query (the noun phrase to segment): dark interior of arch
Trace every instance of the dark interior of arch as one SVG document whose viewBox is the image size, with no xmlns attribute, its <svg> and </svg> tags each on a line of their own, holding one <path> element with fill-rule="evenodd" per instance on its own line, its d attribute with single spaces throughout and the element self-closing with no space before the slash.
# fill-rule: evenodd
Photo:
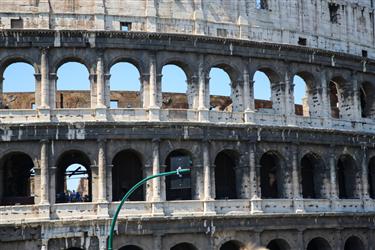
<svg viewBox="0 0 375 250">
<path fill-rule="evenodd" d="M 139 247 L 134 245 L 129 245 L 127 246 L 122 247 L 118 250 L 141 250 L 143 249 Z"/>
<path fill-rule="evenodd" d="M 348 238 L 345 243 L 344 250 L 364 250 L 365 248 L 363 243 L 358 237 L 354 236 L 353 236 L 349 238 Z"/>
<path fill-rule="evenodd" d="M 271 250 L 290 250 L 290 247 L 287 242 L 281 239 L 274 239 L 276 240 L 272 240 L 267 246 L 268 249 Z"/>
<path fill-rule="evenodd" d="M 191 174 L 189 173 L 182 176 L 181 178 L 176 175 L 167 176 L 165 180 L 166 182 L 166 200 L 192 200 L 191 178 Z M 179 167 L 184 168 L 191 168 L 193 164 L 191 156 L 188 152 L 181 150 L 175 150 L 169 154 L 167 158 L 165 163 L 166 167 L 166 171 L 173 171 L 178 169 Z"/>
<path fill-rule="evenodd" d="M 280 160 L 275 153 L 265 153 L 262 157 L 260 161 L 261 169 L 260 168 L 261 182 L 261 198 L 282 198 L 282 195 L 281 170 Z"/>
<path fill-rule="evenodd" d="M 312 154 L 307 154 L 302 158 L 301 163 L 302 190 L 303 198 L 323 198 L 324 195 L 323 190 L 323 182 L 325 178 L 324 168 L 324 164 L 322 160 L 318 157 Z"/>
<path fill-rule="evenodd" d="M 368 172 L 369 188 L 369 194 L 372 199 L 375 199 L 375 157 L 374 157 L 370 159 Z"/>
<path fill-rule="evenodd" d="M 140 159 L 137 154 L 133 151 L 129 150 L 125 150 L 118 153 L 114 158 L 112 164 L 113 164 L 112 173 L 112 185 L 113 201 L 117 201 L 121 200 L 126 193 L 137 183 L 143 178 L 142 163 Z M 143 186 L 140 186 L 129 198 L 129 200 L 138 201 L 144 200 L 144 195 Z"/>
<path fill-rule="evenodd" d="M 339 158 L 337 165 L 338 163 L 338 171 L 337 175 L 339 190 L 339 198 L 342 199 L 349 199 L 356 198 L 356 175 L 354 161 L 351 157 L 347 155 L 344 155 Z"/>
<path fill-rule="evenodd" d="M 66 169 L 73 164 L 79 164 L 85 167 L 87 171 L 88 179 L 88 193 L 89 193 L 87 201 L 92 201 L 92 179 L 90 165 L 91 165 L 90 160 L 85 154 L 79 151 L 75 150 L 71 150 L 62 154 L 59 159 L 57 163 L 56 184 L 56 203 L 62 203 L 66 202 L 65 196 L 66 188 Z"/>
<path fill-rule="evenodd" d="M 230 241 L 225 243 L 220 247 L 220 250 L 240 250 L 242 246 L 241 245 L 239 242 L 234 241 Z"/>
<path fill-rule="evenodd" d="M 307 250 L 331 250 L 331 248 L 327 241 L 325 239 L 321 238 L 315 238 L 308 243 Z"/>
<path fill-rule="evenodd" d="M 33 187 L 34 189 L 34 174 L 33 170 L 34 166 L 32 159 L 27 155 L 23 153 L 11 153 L 3 158 L 2 162 L 3 174 L 3 195 L 1 203 L 2 205 L 29 204 L 34 204 Z"/>
<path fill-rule="evenodd" d="M 191 244 L 189 243 L 181 243 L 177 245 L 176 245 L 169 250 L 196 250 L 198 249 Z"/>
<path fill-rule="evenodd" d="M 368 117 L 373 118 L 375 115 L 375 87 L 370 83 L 367 82 L 363 83 L 360 91 L 361 105 L 362 117 Z"/>
<path fill-rule="evenodd" d="M 340 116 L 340 111 L 338 105 L 339 101 L 338 94 L 337 86 L 335 82 L 334 81 L 330 81 L 329 86 L 330 108 L 331 106 L 331 116 L 334 118 L 339 118 Z"/>
<path fill-rule="evenodd" d="M 216 156 L 215 161 L 215 181 L 216 199 L 237 199 L 236 186 L 236 182 L 235 169 L 237 160 L 232 152 L 226 151 L 222 151 Z"/>
</svg>

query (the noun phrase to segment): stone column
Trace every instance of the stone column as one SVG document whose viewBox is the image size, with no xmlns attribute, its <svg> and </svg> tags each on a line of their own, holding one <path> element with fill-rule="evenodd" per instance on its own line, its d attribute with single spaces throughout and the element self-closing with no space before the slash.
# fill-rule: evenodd
<svg viewBox="0 0 375 250">
<path fill-rule="evenodd" d="M 241 160 L 239 166 L 236 166 L 234 170 L 235 171 L 236 183 L 236 190 L 237 198 L 240 199 L 249 199 L 250 197 L 249 198 L 250 195 L 248 190 L 249 184 L 249 173 L 248 168 L 249 170 L 249 165 L 248 165 L 243 162 Z"/>
<path fill-rule="evenodd" d="M 333 151 L 333 149 L 331 149 L 329 163 L 330 167 L 330 181 L 331 189 L 330 187 L 331 193 L 331 199 L 336 200 L 334 199 L 338 199 L 338 192 L 336 182 L 337 184 L 336 171 L 336 164 L 335 155 Z M 331 148 L 335 146 L 333 146 L 331 145 Z"/>
<path fill-rule="evenodd" d="M 187 80 L 188 91 L 187 89 L 188 107 L 188 109 L 192 109 L 194 110 L 198 109 L 199 103 L 199 80 L 197 76 L 195 75 L 191 77 Z"/>
<path fill-rule="evenodd" d="M 275 113 L 279 114 L 284 115 L 286 114 L 285 105 L 285 83 L 283 82 L 278 82 L 274 83 L 271 83 L 271 95 L 272 107 L 275 112 Z"/>
<path fill-rule="evenodd" d="M 97 202 L 103 203 L 107 202 L 106 181 L 107 176 L 106 157 L 106 141 L 99 138 L 98 143 L 98 195 Z"/>
<path fill-rule="evenodd" d="M 49 204 L 49 184 L 48 186 L 49 180 L 49 166 L 48 155 L 49 157 L 48 148 L 48 140 L 43 140 L 41 141 L 40 162 L 41 173 L 40 186 L 40 195 L 41 195 L 40 199 L 40 203 L 41 205 L 45 205 Z"/>
<path fill-rule="evenodd" d="M 321 90 L 322 95 L 320 99 L 321 99 L 322 102 L 320 106 L 321 108 L 320 113 L 321 111 L 322 116 L 326 118 L 330 118 L 331 116 L 331 111 L 329 93 L 329 84 L 328 84 L 326 72 L 323 70 L 320 75 L 322 77 L 320 78 L 322 91 Z"/>
<path fill-rule="evenodd" d="M 57 106 L 56 105 L 56 100 L 61 98 L 58 98 L 56 97 L 58 93 L 57 92 L 57 82 L 58 78 L 56 73 L 51 73 L 49 74 L 50 88 L 50 98 L 49 96 L 50 104 L 50 108 L 53 109 L 57 108 L 61 108 L 61 104 Z"/>
<path fill-rule="evenodd" d="M 160 142 L 159 139 L 154 139 L 152 142 L 152 174 L 154 175 L 159 173 L 160 171 L 160 165 L 159 150 L 159 146 Z M 161 201 L 161 179 L 159 178 L 154 178 L 152 183 L 153 187 L 153 196 L 152 200 L 156 202 Z"/>
<path fill-rule="evenodd" d="M 362 197 L 365 199 L 369 199 L 369 192 L 368 167 L 367 146 L 362 146 L 362 156 L 361 167 L 362 173 L 361 177 L 362 185 Z"/>
<path fill-rule="evenodd" d="M 245 122 L 249 123 L 252 122 L 252 114 L 254 111 L 254 104 L 253 87 L 254 81 L 250 81 L 250 77 L 247 68 L 245 68 L 243 76 L 244 80 L 243 85 L 243 101 L 245 116 Z"/>
<path fill-rule="evenodd" d="M 50 94 L 50 90 L 49 75 L 48 64 L 47 49 L 41 49 L 41 63 L 40 67 L 41 77 L 41 89 L 40 87 L 41 93 L 41 104 L 40 108 L 45 109 L 51 108 L 50 107 L 50 99 L 49 101 Z"/>
<path fill-rule="evenodd" d="M 41 83 L 42 75 L 40 73 L 36 73 L 34 74 L 35 82 L 35 94 L 34 92 L 35 100 L 35 105 L 38 109 L 41 105 Z M 27 109 L 31 109 L 31 107 L 27 107 Z"/>
<path fill-rule="evenodd" d="M 285 114 L 288 116 L 293 116 L 295 115 L 294 96 L 294 83 L 293 83 L 291 78 L 290 77 L 290 73 L 288 72 L 286 72 L 284 78 L 285 76 L 285 94 L 284 92 L 285 98 Z"/>
<path fill-rule="evenodd" d="M 55 204 L 56 200 L 56 176 L 57 166 L 51 166 L 50 169 L 50 177 L 49 182 L 50 194 L 50 202 L 51 204 Z"/>
<path fill-rule="evenodd" d="M 353 109 L 352 113 L 353 117 L 354 120 L 358 121 L 362 119 L 362 112 L 361 103 L 360 90 L 358 85 L 358 81 L 356 77 L 355 76 L 352 80 L 352 88 L 354 88 L 353 91 L 353 105 L 352 109 Z"/>
<path fill-rule="evenodd" d="M 113 193 L 112 188 L 113 184 L 112 183 L 112 173 L 113 165 L 111 164 L 109 165 L 107 165 L 107 169 L 106 172 L 107 176 L 106 181 L 107 197 L 107 201 L 110 202 L 112 202 Z"/>
<path fill-rule="evenodd" d="M 105 89 L 104 93 L 105 91 L 105 104 L 106 108 L 110 108 L 111 94 L 110 86 L 110 82 L 111 74 L 107 73 L 108 74 L 104 74 L 104 79 Z"/>
<path fill-rule="evenodd" d="M 145 193 L 145 201 L 152 202 L 153 200 L 153 186 L 152 182 L 149 182 L 145 184 L 146 188 Z M 144 173 L 143 177 L 150 176 L 153 174 L 153 169 L 151 164 L 147 163 L 144 166 Z"/>
<path fill-rule="evenodd" d="M 204 141 L 202 144 L 203 159 L 204 179 L 204 200 L 212 200 L 211 181 L 211 170 L 210 159 L 210 155 L 209 151 L 210 145 L 209 141 Z"/>
<path fill-rule="evenodd" d="M 149 94 L 150 98 L 149 109 L 150 114 L 149 115 L 149 120 L 152 121 L 159 121 L 160 119 L 160 108 L 158 105 L 159 101 L 158 100 L 159 93 L 157 93 L 158 88 L 157 83 L 158 82 L 156 70 L 156 55 L 151 53 L 150 58 L 149 67 L 150 71 L 149 86 Z"/>
<path fill-rule="evenodd" d="M 102 56 L 100 56 L 97 58 L 96 77 L 97 95 L 96 108 L 106 108 L 105 101 L 105 78 L 103 60 Z"/>
<path fill-rule="evenodd" d="M 255 142 L 250 142 L 249 147 L 249 158 L 250 182 L 250 198 L 253 199 L 259 198 L 258 189 L 258 185 L 256 173 L 256 169 L 255 150 L 255 146 L 256 148 Z"/>
<path fill-rule="evenodd" d="M 299 151 L 298 149 L 299 145 L 294 145 L 291 150 L 292 152 L 292 181 L 293 197 L 294 209 L 296 213 L 302 213 L 304 210 L 304 204 L 302 199 L 300 183 L 300 178 L 298 168 L 299 170 Z"/>
<path fill-rule="evenodd" d="M 209 99 L 209 93 L 207 93 L 206 80 L 207 82 L 207 80 L 204 68 L 204 56 L 200 54 L 198 64 L 198 71 L 199 91 L 199 105 L 198 103 L 199 118 L 198 120 L 202 122 L 207 122 L 209 119 L 207 101 L 206 103 L 207 97 L 208 94 L 208 101 Z"/>
<path fill-rule="evenodd" d="M 140 78 L 141 86 L 141 93 L 142 105 L 141 107 L 145 109 L 149 107 L 150 105 L 150 74 L 142 74 Z"/>
<path fill-rule="evenodd" d="M 0 77 L 0 109 L 3 109 L 5 106 L 3 100 L 3 84 L 4 78 L 2 77 Z"/>
<path fill-rule="evenodd" d="M 89 75 L 90 87 L 90 104 L 89 108 L 93 108 L 92 109 L 96 108 L 97 98 L 97 84 L 96 86 L 97 79 L 97 75 L 95 74 L 91 74 Z"/>
<path fill-rule="evenodd" d="M 162 236 L 158 234 L 157 234 L 153 236 L 153 245 L 152 249 L 157 250 L 162 250 Z"/>
</svg>

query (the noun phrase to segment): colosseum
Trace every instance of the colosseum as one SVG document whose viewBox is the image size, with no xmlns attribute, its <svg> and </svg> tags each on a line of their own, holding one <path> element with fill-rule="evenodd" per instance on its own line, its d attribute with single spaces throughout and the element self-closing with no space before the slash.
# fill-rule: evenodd
<svg viewBox="0 0 375 250">
<path fill-rule="evenodd" d="M 144 177 L 183 166 L 191 169 L 191 173 L 179 178 L 175 176 L 155 179 L 132 196 L 122 209 L 115 229 L 114 248 L 122 250 L 251 250 L 255 245 L 273 250 L 375 250 L 375 29 L 373 0 L 43 0 L 1 0 L 0 7 L 0 249 L 55 250 L 106 249 L 111 219 L 124 192 Z M 65 91 L 58 88 L 58 69 L 69 62 L 81 63 L 88 70 L 89 90 Z M 17 63 L 27 63 L 33 70 L 34 92 L 11 93 L 4 90 L 6 69 Z M 111 67 L 118 63 L 130 63 L 139 71 L 140 91 L 111 91 Z M 187 93 L 163 93 L 161 86 L 165 65 L 177 65 L 186 75 Z M 71 202 L 65 197 L 67 177 L 81 170 L 67 171 L 72 164 L 81 165 L 87 181 L 81 181 L 79 189 L 87 194 L 78 202 Z M 214 68 L 222 69 L 230 77 L 230 96 L 210 95 L 210 71 Z M 270 83 L 271 100 L 258 100 L 254 93 L 256 71 L 266 75 Z M 297 75 L 306 83 L 306 91 L 303 104 L 296 104 L 294 80 Z"/>
</svg>

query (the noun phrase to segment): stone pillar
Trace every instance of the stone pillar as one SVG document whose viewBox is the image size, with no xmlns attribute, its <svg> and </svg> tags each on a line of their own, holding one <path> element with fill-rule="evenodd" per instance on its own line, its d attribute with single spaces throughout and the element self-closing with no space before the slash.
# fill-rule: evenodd
<svg viewBox="0 0 375 250">
<path fill-rule="evenodd" d="M 243 85 L 243 101 L 245 116 L 245 122 L 249 123 L 253 121 L 252 113 L 254 113 L 254 102 L 253 87 L 254 81 L 250 81 L 250 77 L 247 68 L 245 68 L 243 76 L 244 80 Z"/>
<path fill-rule="evenodd" d="M 210 142 L 208 141 L 204 141 L 202 144 L 203 159 L 204 179 L 204 200 L 212 200 L 211 180 L 211 174 L 210 155 L 209 151 L 210 153 L 209 147 L 210 149 Z"/>
<path fill-rule="evenodd" d="M 206 80 L 207 82 L 207 80 L 204 68 L 204 57 L 205 56 L 201 55 L 199 57 L 198 66 L 199 96 L 199 102 L 198 109 L 199 113 L 199 117 L 198 121 L 205 122 L 209 121 L 208 109 L 207 102 L 207 96 L 208 94 L 208 101 L 209 99 L 209 92 L 207 93 Z"/>
<path fill-rule="evenodd" d="M 243 91 L 244 89 L 244 80 L 242 79 L 238 79 L 234 82 L 231 82 L 230 86 L 231 88 L 231 92 L 232 108 L 232 112 L 243 112 L 244 110 L 244 99 L 243 101 L 244 95 Z"/>
<path fill-rule="evenodd" d="M 149 68 L 150 68 L 149 89 L 150 102 L 149 105 L 149 120 L 152 121 L 159 121 L 160 119 L 160 108 L 158 105 L 159 101 L 158 100 L 159 93 L 157 93 L 158 88 L 157 83 L 158 82 L 156 70 L 156 55 L 151 53 L 150 58 L 150 62 Z"/>
<path fill-rule="evenodd" d="M 106 171 L 107 176 L 106 180 L 107 196 L 107 200 L 108 202 L 112 202 L 113 193 L 112 188 L 112 173 L 113 165 L 111 164 L 109 165 L 107 165 L 107 171 L 106 169 L 107 173 Z"/>
<path fill-rule="evenodd" d="M 153 245 L 152 249 L 157 250 L 162 250 L 162 236 L 158 234 L 157 234 L 153 236 Z"/>
<path fill-rule="evenodd" d="M 154 175 L 159 173 L 160 171 L 160 167 L 159 150 L 159 146 L 160 142 L 159 139 L 154 139 L 152 142 L 152 174 Z M 159 178 L 154 178 L 152 183 L 153 187 L 153 191 L 152 200 L 157 202 L 160 201 L 161 201 L 161 179 Z"/>
<path fill-rule="evenodd" d="M 41 173 L 40 186 L 40 203 L 41 205 L 45 205 L 49 204 L 49 185 L 48 187 L 49 179 L 49 166 L 48 155 L 49 157 L 48 148 L 48 140 L 43 140 L 41 141 L 40 162 Z"/>
<path fill-rule="evenodd" d="M 34 74 L 35 82 L 35 94 L 34 92 L 35 100 L 35 105 L 37 108 L 41 106 L 41 83 L 42 75 L 40 73 L 36 73 Z M 31 105 L 30 107 L 27 107 L 27 109 L 31 109 Z"/>
<path fill-rule="evenodd" d="M 2 77 L 0 77 L 0 109 L 2 109 L 6 106 L 4 106 L 3 97 L 3 84 L 4 78 Z"/>
<path fill-rule="evenodd" d="M 354 76 L 352 80 L 352 88 L 354 88 L 353 91 L 353 97 L 352 118 L 357 121 L 361 120 L 362 118 L 361 98 L 360 95 L 360 89 L 358 85 L 358 81 L 356 76 Z"/>
<path fill-rule="evenodd" d="M 105 104 L 106 108 L 110 108 L 111 96 L 110 82 L 111 74 L 104 74 L 104 79 L 105 89 L 104 93 L 105 91 Z"/>
<path fill-rule="evenodd" d="M 362 176 L 361 174 L 362 188 L 362 198 L 365 199 L 369 199 L 369 182 L 368 177 L 369 179 L 368 172 L 368 163 L 367 148 L 366 146 L 362 146 L 362 155 L 361 160 L 362 158 L 361 165 L 361 170 Z"/>
<path fill-rule="evenodd" d="M 60 105 L 56 105 L 56 100 L 59 99 L 57 100 L 61 99 L 56 97 L 58 93 L 57 92 L 57 82 L 58 78 L 56 73 L 51 73 L 49 74 L 50 88 L 50 99 L 49 97 L 50 103 L 50 108 L 53 109 L 57 108 L 61 108 L 61 103 Z"/>
<path fill-rule="evenodd" d="M 292 152 L 292 181 L 293 197 L 294 209 L 296 213 L 302 213 L 304 210 L 304 204 L 302 199 L 300 183 L 299 170 L 298 172 L 299 166 L 299 153 L 298 146 L 300 145 L 294 145 L 291 150 Z"/>
<path fill-rule="evenodd" d="M 195 163 L 194 166 L 191 166 L 191 174 L 190 172 L 192 187 L 191 185 L 192 195 L 192 199 L 195 200 L 203 200 L 204 198 L 205 193 L 204 192 L 204 180 L 205 176 L 204 175 L 204 171 L 203 166 L 201 162 L 197 162 L 199 163 Z"/>
<path fill-rule="evenodd" d="M 140 78 L 141 86 L 141 90 L 142 108 L 147 109 L 150 105 L 150 74 L 142 74 Z"/>
<path fill-rule="evenodd" d="M 96 81 L 97 95 L 96 108 L 98 109 L 102 109 L 106 108 L 105 94 L 105 78 L 103 60 L 102 55 L 97 58 L 96 77 Z"/>
<path fill-rule="evenodd" d="M 97 75 L 95 74 L 91 74 L 89 75 L 90 87 L 90 104 L 89 108 L 96 108 L 97 98 L 97 84 L 96 86 L 97 79 Z"/>
<path fill-rule="evenodd" d="M 92 180 L 91 185 L 92 183 L 92 189 L 91 187 L 92 192 L 91 196 L 92 198 L 92 202 L 98 202 L 99 194 L 98 196 L 99 186 L 99 172 L 98 165 L 90 165 Z"/>
<path fill-rule="evenodd" d="M 290 72 L 286 71 L 285 76 L 285 93 L 284 91 L 285 99 L 285 113 L 288 117 L 293 116 L 295 115 L 294 96 L 294 84 L 290 76 Z"/>
<path fill-rule="evenodd" d="M 50 204 L 55 204 L 56 200 L 56 176 L 57 166 L 51 166 L 50 169 L 50 177 L 49 182 L 50 194 Z"/>
<path fill-rule="evenodd" d="M 256 146 L 254 142 L 250 142 L 249 147 L 249 161 L 250 179 L 250 198 L 253 199 L 259 198 L 258 189 L 258 183 L 256 173 L 256 167 L 255 152 L 255 148 Z"/>
<path fill-rule="evenodd" d="M 330 187 L 331 193 L 331 199 L 336 200 L 334 199 L 338 199 L 338 192 L 336 183 L 337 179 L 336 174 L 336 164 L 335 155 L 333 151 L 333 149 L 330 153 L 329 166 L 330 164 L 330 183 L 331 189 Z M 331 149 L 333 147 L 335 147 L 331 145 Z"/>
<path fill-rule="evenodd" d="M 241 161 L 240 162 L 239 166 L 236 166 L 234 170 L 235 170 L 236 184 L 236 190 L 237 198 L 240 199 L 247 199 L 251 198 L 249 197 L 250 195 L 248 190 L 249 184 L 249 173 L 248 168 L 249 170 L 249 165 L 247 165 L 247 162 L 245 163 Z"/>
<path fill-rule="evenodd" d="M 188 108 L 191 109 L 195 110 L 198 109 L 199 105 L 199 80 L 198 82 L 199 78 L 195 75 L 193 76 L 187 80 L 188 91 L 187 92 L 188 104 Z"/>
<path fill-rule="evenodd" d="M 97 202 L 103 203 L 107 202 L 107 198 L 106 196 L 107 194 L 106 189 L 107 191 L 106 185 L 107 173 L 106 175 L 107 170 L 106 163 L 106 141 L 101 139 L 99 140 L 98 141 L 98 195 Z"/>
<path fill-rule="evenodd" d="M 153 200 L 153 187 L 152 182 L 148 182 L 144 185 L 146 186 L 145 195 L 145 201 L 150 202 L 154 201 Z M 143 177 L 150 176 L 153 174 L 153 169 L 151 164 L 147 163 L 144 166 L 144 172 Z"/>
<path fill-rule="evenodd" d="M 41 89 L 40 87 L 41 93 L 41 104 L 40 108 L 45 109 L 51 108 L 50 107 L 50 99 L 49 101 L 50 93 L 50 88 L 49 77 L 48 62 L 47 49 L 41 49 L 41 63 L 40 67 L 41 77 Z"/>
<path fill-rule="evenodd" d="M 283 82 L 280 82 L 276 83 L 271 83 L 271 95 L 272 107 L 275 112 L 275 113 L 279 114 L 284 115 L 286 114 L 285 107 L 285 83 Z"/>
<path fill-rule="evenodd" d="M 323 70 L 320 75 L 321 78 L 320 79 L 322 91 L 321 92 L 321 98 L 320 98 L 322 102 L 320 106 L 321 108 L 320 113 L 321 111 L 322 116 L 326 118 L 330 118 L 331 116 L 331 108 L 329 94 L 330 93 L 329 88 L 329 84 L 328 84 L 326 72 Z"/>
</svg>

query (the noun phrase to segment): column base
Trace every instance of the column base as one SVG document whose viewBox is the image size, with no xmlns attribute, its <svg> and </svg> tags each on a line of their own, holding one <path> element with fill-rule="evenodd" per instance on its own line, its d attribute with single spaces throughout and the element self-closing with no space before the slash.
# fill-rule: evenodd
<svg viewBox="0 0 375 250">
<path fill-rule="evenodd" d="M 160 121 L 160 108 L 158 107 L 150 107 L 149 110 L 149 121 Z"/>
<path fill-rule="evenodd" d="M 198 112 L 198 121 L 201 122 L 209 122 L 209 110 L 207 109 L 199 109 Z"/>
<path fill-rule="evenodd" d="M 41 203 L 38 207 L 39 218 L 42 219 L 44 219 L 49 220 L 51 218 L 50 213 L 50 204 L 46 203 L 42 204 Z"/>
<path fill-rule="evenodd" d="M 250 124 L 255 124 L 255 112 L 251 110 L 245 110 L 244 115 L 244 119 L 245 123 Z"/>
<path fill-rule="evenodd" d="M 40 121 L 47 122 L 51 122 L 51 112 L 50 108 L 47 108 L 41 107 L 37 109 L 38 115 L 38 120 Z"/>
<path fill-rule="evenodd" d="M 164 203 L 162 202 L 153 202 L 152 205 L 152 212 L 151 210 L 152 216 L 161 217 L 165 216 L 164 209 Z"/>
<path fill-rule="evenodd" d="M 109 203 L 106 201 L 98 201 L 97 206 L 97 217 L 100 218 L 109 218 Z"/>
<path fill-rule="evenodd" d="M 214 215 L 216 215 L 215 207 L 214 202 L 213 200 L 205 200 L 203 206 L 204 204 L 204 210 L 203 214 L 207 216 Z"/>
<path fill-rule="evenodd" d="M 297 198 L 293 200 L 293 204 L 295 213 L 303 213 L 305 212 L 304 208 L 304 204 L 303 199 L 299 198 Z"/>
<path fill-rule="evenodd" d="M 101 108 L 96 108 L 95 111 L 95 117 L 97 121 L 107 121 L 107 108 L 103 107 L 104 108 L 99 107 Z"/>
<path fill-rule="evenodd" d="M 262 199 L 261 199 L 258 197 L 254 197 L 250 200 L 251 210 L 251 214 L 261 214 L 263 213 L 262 206 Z"/>
</svg>

